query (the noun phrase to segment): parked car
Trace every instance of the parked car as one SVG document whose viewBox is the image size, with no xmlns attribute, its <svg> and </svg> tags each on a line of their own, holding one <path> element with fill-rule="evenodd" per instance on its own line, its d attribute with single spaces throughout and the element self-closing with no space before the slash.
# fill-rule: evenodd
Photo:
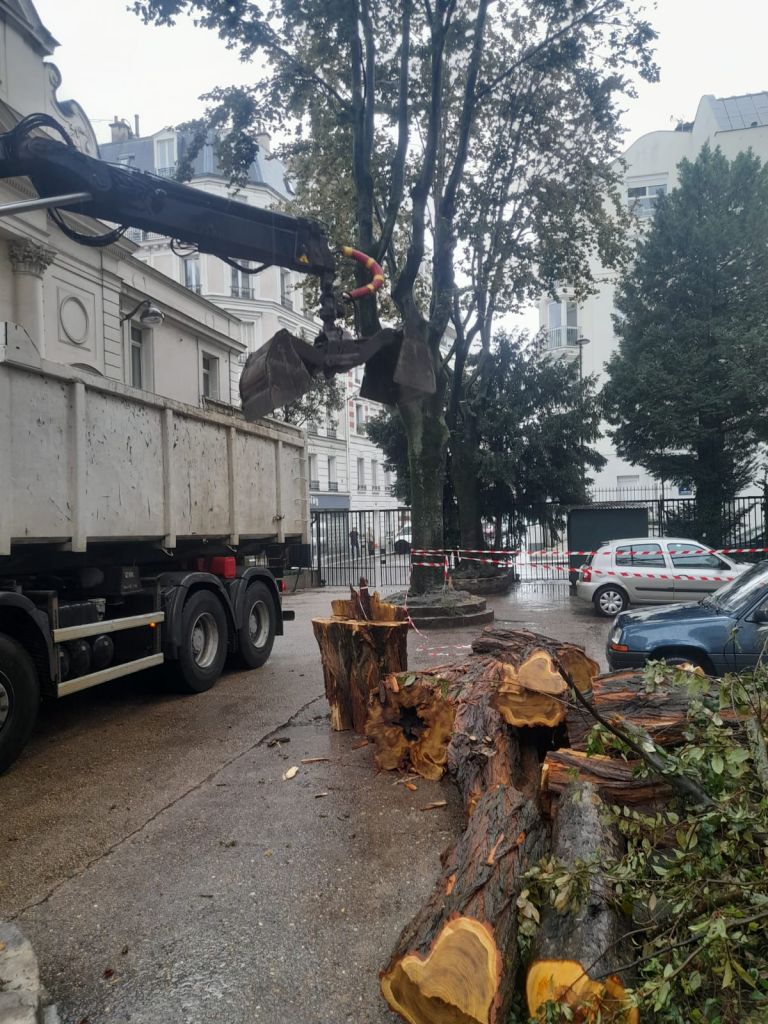
<svg viewBox="0 0 768 1024">
<path fill-rule="evenodd" d="M 672 662 L 688 661 L 703 668 L 707 673 L 719 675 L 752 667 L 765 655 L 768 642 L 768 560 L 749 567 L 735 580 L 697 602 L 675 604 L 668 607 L 624 612 L 617 616 L 608 640 L 606 652 L 609 665 L 613 670 L 640 667 L 648 660 L 663 658 Z"/>
<path fill-rule="evenodd" d="M 412 534 L 410 524 L 401 528 L 394 540 L 393 549 L 396 554 L 406 554 L 410 552 L 412 543 Z"/>
<path fill-rule="evenodd" d="M 723 582 L 745 573 L 750 565 L 735 562 L 726 556 L 709 554 L 706 544 L 683 538 L 654 538 L 642 537 L 616 540 L 604 543 L 580 568 L 576 580 L 576 593 L 579 598 L 592 602 L 598 615 L 612 617 L 623 611 L 631 604 L 657 604 L 699 599 L 721 587 Z"/>
</svg>

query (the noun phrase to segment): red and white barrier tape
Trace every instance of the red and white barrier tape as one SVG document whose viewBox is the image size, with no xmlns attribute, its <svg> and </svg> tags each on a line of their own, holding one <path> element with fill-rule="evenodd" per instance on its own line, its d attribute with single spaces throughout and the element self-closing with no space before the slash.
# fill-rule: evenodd
<svg viewBox="0 0 768 1024">
<path fill-rule="evenodd" d="M 628 571 L 613 570 L 613 571 L 595 569 L 590 567 L 591 575 L 627 578 L 641 578 L 671 580 L 683 580 L 713 582 L 711 581 L 724 582 L 732 581 L 738 577 L 733 575 L 715 576 L 708 576 L 680 573 L 663 573 Z"/>
<path fill-rule="evenodd" d="M 411 554 L 416 556 L 455 554 L 464 560 L 475 561 L 484 561 L 488 556 L 499 555 L 509 557 L 517 555 L 533 556 L 540 560 L 562 558 L 573 556 L 592 556 L 610 553 L 611 548 L 603 547 L 593 550 L 581 550 L 539 549 L 535 550 L 521 549 L 490 549 L 486 550 L 453 548 L 449 549 L 412 549 Z M 677 550 L 674 553 L 675 557 L 689 555 L 707 554 L 711 555 L 724 554 L 754 554 L 768 552 L 768 547 L 738 547 L 715 549 L 710 549 L 703 547 L 697 547 Z M 643 550 L 622 550 L 622 556 L 645 556 L 658 554 L 658 548 Z M 430 563 L 412 563 L 416 564 L 432 564 Z M 467 557 L 474 555 L 479 557 Z"/>
</svg>

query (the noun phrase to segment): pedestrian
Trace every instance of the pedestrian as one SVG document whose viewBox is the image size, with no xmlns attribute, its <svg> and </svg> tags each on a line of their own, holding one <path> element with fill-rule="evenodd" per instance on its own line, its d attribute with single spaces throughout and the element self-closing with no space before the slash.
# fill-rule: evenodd
<svg viewBox="0 0 768 1024">
<path fill-rule="evenodd" d="M 350 544 L 352 556 L 355 557 L 359 556 L 360 551 L 359 542 L 359 534 L 357 529 L 353 527 L 349 534 Z"/>
</svg>

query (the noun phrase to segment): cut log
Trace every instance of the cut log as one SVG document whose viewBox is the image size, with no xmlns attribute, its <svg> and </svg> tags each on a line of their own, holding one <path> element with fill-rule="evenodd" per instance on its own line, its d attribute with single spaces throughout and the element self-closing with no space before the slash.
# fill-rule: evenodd
<svg viewBox="0 0 768 1024">
<path fill-rule="evenodd" d="M 644 813 L 652 813 L 668 804 L 672 793 L 670 787 L 653 775 L 637 776 L 642 764 L 639 760 L 627 761 L 602 755 L 589 755 L 582 751 L 566 749 L 549 752 L 541 767 L 542 806 L 549 808 L 553 797 L 559 796 L 575 782 L 585 782 L 593 784 L 602 800 L 611 805 L 621 805 L 642 809 Z"/>
<path fill-rule="evenodd" d="M 482 795 L 463 835 L 445 857 L 443 872 L 429 900 L 401 935 L 391 960 L 381 974 L 381 990 L 389 1006 L 410 1024 L 501 1024 L 506 1021 L 518 964 L 516 899 L 523 887 L 524 873 L 546 852 L 546 830 L 536 803 L 512 786 L 500 786 Z"/>
<path fill-rule="evenodd" d="M 620 727 L 621 721 L 626 720 L 645 730 L 658 745 L 668 748 L 680 745 L 685 741 L 684 732 L 691 697 L 685 685 L 660 684 L 649 692 L 642 672 L 623 671 L 596 676 L 589 700 L 600 714 Z M 569 746 L 573 749 L 585 750 L 590 732 L 596 722 L 586 709 L 574 701 L 569 704 L 566 719 Z M 723 720 L 731 724 L 738 723 L 740 717 L 731 707 L 718 711 Z M 719 691 L 714 683 L 710 695 L 715 709 L 719 707 Z"/>
<path fill-rule="evenodd" d="M 351 729 L 359 733 L 364 733 L 371 691 L 378 690 L 386 675 L 407 669 L 407 633 L 410 627 L 405 609 L 380 601 L 378 593 L 370 594 L 362 579 L 359 592 L 351 588 L 351 599 L 333 602 L 334 617 L 312 620 L 313 630 L 320 648 L 326 695 L 330 707 L 332 728 L 339 731 Z"/>
<path fill-rule="evenodd" d="M 558 669 L 568 675 L 582 692 L 588 692 L 600 671 L 600 665 L 588 656 L 582 647 L 555 639 L 529 630 L 511 629 L 497 623 L 484 629 L 482 634 L 472 644 L 473 652 L 480 655 L 489 655 L 500 661 L 508 661 L 507 654 L 516 659 L 520 657 L 518 652 L 537 648 L 548 653 Z"/>
<path fill-rule="evenodd" d="M 531 960 L 526 979 L 526 997 L 529 1012 L 534 1019 L 545 1004 L 551 1002 L 567 1007 L 572 1013 L 571 1020 L 585 1024 L 639 1024 L 638 1010 L 629 1006 L 626 999 L 627 984 L 617 970 L 631 960 L 624 941 L 625 923 L 610 904 L 604 877 L 598 867 L 619 852 L 617 833 L 603 821 L 602 804 L 594 786 L 587 783 L 578 783 L 569 787 L 559 799 L 553 831 L 553 857 L 566 869 L 578 869 L 585 864 L 591 865 L 586 894 L 576 901 L 575 909 L 569 904 L 557 909 L 551 904 L 542 909 L 540 927 L 534 939 Z M 561 900 L 565 890 L 562 886 L 553 890 Z"/>
</svg>

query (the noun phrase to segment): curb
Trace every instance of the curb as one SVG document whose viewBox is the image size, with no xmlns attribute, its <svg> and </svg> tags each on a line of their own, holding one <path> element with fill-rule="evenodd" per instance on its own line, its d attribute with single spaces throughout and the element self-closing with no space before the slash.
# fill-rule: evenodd
<svg viewBox="0 0 768 1024">
<path fill-rule="evenodd" d="M 59 1017 L 55 1006 L 43 1006 L 47 1001 L 41 984 L 37 959 L 31 944 L 15 925 L 0 923 L 0 1024 L 59 1024 Z"/>
</svg>

